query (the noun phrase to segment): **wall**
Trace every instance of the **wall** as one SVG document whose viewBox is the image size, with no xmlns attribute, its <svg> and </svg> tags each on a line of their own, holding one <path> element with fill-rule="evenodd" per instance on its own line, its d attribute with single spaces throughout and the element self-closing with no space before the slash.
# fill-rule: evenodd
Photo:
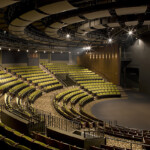
<svg viewBox="0 0 150 150">
<path fill-rule="evenodd" d="M 146 93 L 150 94 L 150 40 L 149 42 L 150 37 L 150 33 L 148 33 L 144 35 L 138 40 L 136 40 L 132 46 L 128 47 L 127 51 L 130 51 L 132 56 L 132 60 L 130 64 L 129 63 L 128 67 L 134 67 L 132 68 L 136 67 L 139 68 L 139 85 L 140 91 Z"/>
<path fill-rule="evenodd" d="M 28 66 L 39 66 L 39 54 L 37 53 L 29 53 L 28 56 Z"/>
<path fill-rule="evenodd" d="M 69 54 L 64 52 L 65 53 L 56 52 L 55 53 L 51 53 L 51 61 L 69 61 Z"/>
<path fill-rule="evenodd" d="M 1 59 L 2 64 L 22 64 L 27 63 L 28 58 L 27 57 L 27 53 L 25 52 L 9 51 L 7 50 L 3 50 L 1 51 L 2 55 L 2 61 Z"/>
<path fill-rule="evenodd" d="M 117 44 L 112 44 L 114 45 L 108 45 L 104 47 L 99 47 L 95 49 L 96 52 L 89 53 L 87 54 L 85 53 L 81 55 L 77 58 L 77 63 L 80 65 L 90 69 L 98 74 L 102 75 L 104 77 L 109 81 L 114 83 L 115 84 L 119 85 L 120 83 L 120 60 L 119 49 Z"/>
</svg>

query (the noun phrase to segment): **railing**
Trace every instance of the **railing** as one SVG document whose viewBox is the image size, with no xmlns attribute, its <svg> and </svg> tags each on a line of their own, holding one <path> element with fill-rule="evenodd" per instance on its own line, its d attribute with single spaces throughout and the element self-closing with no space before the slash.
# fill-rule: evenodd
<svg viewBox="0 0 150 150">
<path fill-rule="evenodd" d="M 42 119 L 43 117 L 45 121 L 45 126 L 47 127 L 51 127 L 60 129 L 66 131 L 73 131 L 77 129 L 80 129 L 81 127 L 80 123 L 76 121 L 68 120 L 54 115 L 48 112 L 42 110 L 34 109 L 35 115 L 36 113 L 39 117 L 40 115 Z"/>
<path fill-rule="evenodd" d="M 103 137 L 104 139 L 104 130 L 93 130 L 95 131 L 87 130 L 89 131 L 84 131 L 84 138 L 98 138 Z"/>
</svg>

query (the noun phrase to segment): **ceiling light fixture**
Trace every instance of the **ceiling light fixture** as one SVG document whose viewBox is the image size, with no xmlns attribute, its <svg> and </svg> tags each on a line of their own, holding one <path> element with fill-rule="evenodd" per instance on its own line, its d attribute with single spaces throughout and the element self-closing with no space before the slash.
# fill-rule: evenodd
<svg viewBox="0 0 150 150">
<path fill-rule="evenodd" d="M 129 30 L 131 31 L 128 31 L 128 34 L 131 35 L 133 34 L 133 31 Z"/>
<path fill-rule="evenodd" d="M 112 38 L 109 38 L 108 41 L 108 43 L 111 43 L 112 42 Z"/>
<path fill-rule="evenodd" d="M 91 50 L 91 46 L 86 46 L 88 47 L 83 47 L 84 50 Z"/>
<path fill-rule="evenodd" d="M 70 38 L 70 34 L 68 34 L 67 33 L 66 38 Z"/>
</svg>

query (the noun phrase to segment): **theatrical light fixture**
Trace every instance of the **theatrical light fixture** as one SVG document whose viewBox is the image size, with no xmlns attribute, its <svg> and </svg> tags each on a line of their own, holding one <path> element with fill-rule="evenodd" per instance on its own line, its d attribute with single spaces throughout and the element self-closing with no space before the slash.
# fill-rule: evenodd
<svg viewBox="0 0 150 150">
<path fill-rule="evenodd" d="M 70 34 L 68 34 L 67 33 L 66 38 L 70 38 Z"/>
<path fill-rule="evenodd" d="M 128 33 L 130 35 L 134 34 L 132 33 L 134 32 L 130 30 Z"/>
<path fill-rule="evenodd" d="M 112 38 L 109 38 L 108 41 L 110 44 L 112 42 Z"/>
<path fill-rule="evenodd" d="M 91 50 L 91 46 L 86 46 L 88 47 L 83 47 L 84 50 Z"/>
</svg>

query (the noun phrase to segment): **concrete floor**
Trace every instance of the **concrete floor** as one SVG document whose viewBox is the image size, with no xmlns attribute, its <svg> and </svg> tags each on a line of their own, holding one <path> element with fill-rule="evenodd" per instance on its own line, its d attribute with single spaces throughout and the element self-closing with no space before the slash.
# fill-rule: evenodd
<svg viewBox="0 0 150 150">
<path fill-rule="evenodd" d="M 150 96 L 138 93 L 139 92 L 132 92 L 130 91 L 126 92 L 129 98 L 123 99 L 116 99 L 103 101 L 95 104 L 91 109 L 92 114 L 98 118 L 107 122 L 111 121 L 114 123 L 115 120 L 117 120 L 117 124 L 120 125 L 132 128 L 145 129 L 149 129 L 150 131 Z"/>
</svg>

